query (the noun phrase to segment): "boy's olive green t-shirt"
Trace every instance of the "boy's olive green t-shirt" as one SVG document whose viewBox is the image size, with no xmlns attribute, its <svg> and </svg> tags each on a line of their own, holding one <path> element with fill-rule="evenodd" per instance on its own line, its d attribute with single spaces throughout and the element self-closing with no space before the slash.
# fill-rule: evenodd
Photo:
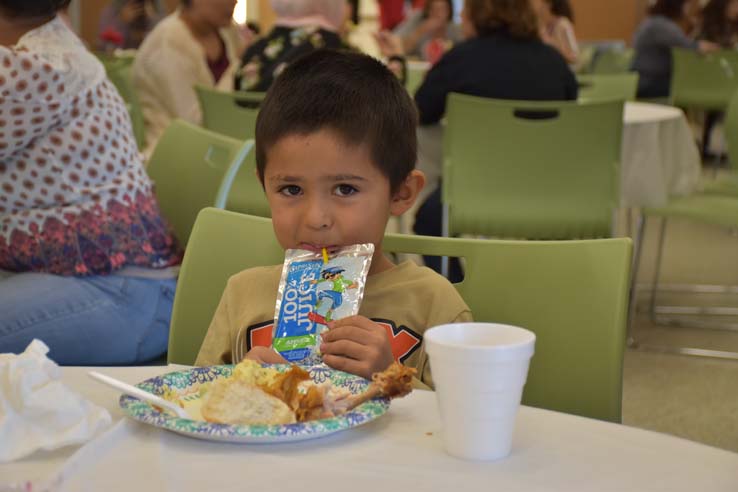
<svg viewBox="0 0 738 492">
<path fill-rule="evenodd" d="M 383 272 L 368 276 L 363 300 L 359 314 L 370 318 L 387 330 L 395 359 L 410 367 L 415 367 L 422 382 L 432 387 L 430 369 L 423 344 L 423 334 L 428 328 L 446 323 L 472 321 L 471 312 L 454 287 L 443 277 L 431 270 L 408 261 Z M 252 347 L 260 345 L 271 346 L 277 293 L 283 265 L 248 269 L 230 278 L 197 357 L 196 365 L 206 365 L 238 363 Z"/>
</svg>

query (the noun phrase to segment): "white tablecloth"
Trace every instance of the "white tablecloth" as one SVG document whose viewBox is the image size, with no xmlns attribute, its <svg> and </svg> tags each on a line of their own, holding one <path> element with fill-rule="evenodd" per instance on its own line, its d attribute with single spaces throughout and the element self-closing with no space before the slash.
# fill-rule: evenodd
<svg viewBox="0 0 738 492">
<path fill-rule="evenodd" d="M 518 419 L 512 454 L 506 459 L 491 463 L 465 462 L 446 455 L 442 448 L 439 419 L 433 392 L 416 391 L 406 398 L 393 402 L 388 414 L 367 425 L 320 439 L 274 445 L 238 445 L 199 441 L 124 419 L 106 433 L 76 451 L 73 447 L 53 453 L 42 453 L 13 464 L 0 465 L 0 482 L 31 480 L 38 483 L 62 471 L 61 491 L 191 491 L 282 490 L 359 492 L 439 490 L 452 492 L 466 490 L 525 491 L 614 491 L 639 490 L 735 492 L 738 488 L 738 455 L 677 438 L 624 426 L 522 406 Z M 123 417 L 117 406 L 118 394 L 86 378 L 86 368 L 65 368 L 63 377 L 69 386 L 110 410 L 115 420 Z M 149 367 L 135 368 L 97 369 L 126 381 L 135 382 L 175 368 Z"/>
<path fill-rule="evenodd" d="M 668 106 L 628 101 L 625 105 L 621 155 L 621 197 L 620 206 L 624 208 L 663 205 L 672 197 L 690 194 L 698 188 L 701 169 L 699 152 L 684 114 L 680 109 Z M 443 126 L 438 125 L 418 128 L 419 150 L 419 168 L 426 173 L 429 185 L 423 194 L 423 198 L 435 187 L 441 175 Z M 496 136 L 490 135 L 491 143 Z"/>
<path fill-rule="evenodd" d="M 630 102 L 625 104 L 622 151 L 621 158 L 621 207 L 661 206 L 665 204 L 670 197 L 688 195 L 696 190 L 700 180 L 701 168 L 699 152 L 683 111 L 678 108 L 662 105 L 634 102 Z"/>
</svg>

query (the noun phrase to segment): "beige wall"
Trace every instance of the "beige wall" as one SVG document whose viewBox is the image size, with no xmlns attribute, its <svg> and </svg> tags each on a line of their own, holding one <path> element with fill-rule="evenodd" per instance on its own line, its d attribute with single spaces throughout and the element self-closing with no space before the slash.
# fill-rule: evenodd
<svg viewBox="0 0 738 492">
<path fill-rule="evenodd" d="M 621 39 L 629 43 L 637 26 L 644 16 L 648 0 L 570 0 L 575 14 L 576 21 L 575 25 L 578 38 L 583 41 L 610 39 Z"/>
<path fill-rule="evenodd" d="M 100 14 L 110 2 L 110 0 L 79 0 L 80 8 L 81 37 L 87 42 L 89 46 L 95 46 L 97 41 L 98 30 Z M 179 3 L 179 0 L 162 0 L 168 11 L 173 11 Z"/>
</svg>

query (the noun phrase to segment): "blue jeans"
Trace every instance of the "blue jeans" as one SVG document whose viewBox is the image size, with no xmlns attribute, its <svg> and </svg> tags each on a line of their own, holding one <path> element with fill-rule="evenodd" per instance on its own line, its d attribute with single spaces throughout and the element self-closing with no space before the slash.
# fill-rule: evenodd
<svg viewBox="0 0 738 492">
<path fill-rule="evenodd" d="M 49 358 L 62 365 L 120 365 L 141 363 L 155 359 L 167 351 L 169 324 L 177 279 L 151 279 L 117 275 L 82 277 L 69 277 L 38 273 L 22 273 L 0 279 L 0 352 L 20 353 L 36 337 L 50 347 Z"/>
</svg>

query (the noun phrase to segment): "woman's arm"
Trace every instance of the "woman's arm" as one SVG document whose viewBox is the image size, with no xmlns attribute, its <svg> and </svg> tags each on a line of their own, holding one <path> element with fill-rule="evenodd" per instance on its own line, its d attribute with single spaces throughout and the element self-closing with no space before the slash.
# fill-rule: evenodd
<svg viewBox="0 0 738 492">
<path fill-rule="evenodd" d="M 554 34 L 554 37 L 557 49 L 561 52 L 562 55 L 571 66 L 578 62 L 579 54 L 579 50 L 577 41 L 572 24 L 567 18 L 562 18 L 557 24 Z"/>
<path fill-rule="evenodd" d="M 446 103 L 446 98 L 451 89 L 448 73 L 454 73 L 448 70 L 449 60 L 449 54 L 446 54 L 426 75 L 425 80 L 418 89 L 415 95 L 415 100 L 419 113 L 419 120 L 421 125 L 431 125 L 439 122 L 445 113 Z"/>
</svg>

